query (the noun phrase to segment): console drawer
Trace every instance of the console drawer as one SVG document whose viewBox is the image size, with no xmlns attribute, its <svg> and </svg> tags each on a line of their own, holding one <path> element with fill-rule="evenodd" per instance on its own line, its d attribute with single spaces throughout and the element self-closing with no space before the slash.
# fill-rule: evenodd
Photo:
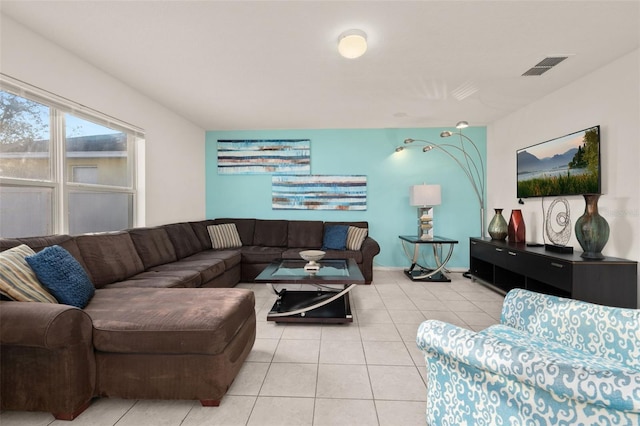
<svg viewBox="0 0 640 426">
<path fill-rule="evenodd" d="M 528 277 L 547 284 L 565 291 L 571 293 L 572 289 L 572 274 L 573 264 L 555 259 L 550 259 L 543 257 L 532 255 L 528 255 L 525 260 L 524 274 Z"/>
<path fill-rule="evenodd" d="M 506 267 L 507 261 L 506 255 L 507 249 L 484 243 L 477 241 L 471 240 L 470 249 L 471 257 L 477 258 L 501 267 Z"/>
</svg>

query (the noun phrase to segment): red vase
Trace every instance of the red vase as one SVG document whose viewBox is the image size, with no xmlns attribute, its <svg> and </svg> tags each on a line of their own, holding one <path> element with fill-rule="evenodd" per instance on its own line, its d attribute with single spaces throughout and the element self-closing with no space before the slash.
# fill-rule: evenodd
<svg viewBox="0 0 640 426">
<path fill-rule="evenodd" d="M 517 209 L 512 211 L 511 216 L 508 225 L 508 241 L 518 243 L 521 242 L 525 242 L 525 225 L 522 214 L 522 210 Z"/>
</svg>

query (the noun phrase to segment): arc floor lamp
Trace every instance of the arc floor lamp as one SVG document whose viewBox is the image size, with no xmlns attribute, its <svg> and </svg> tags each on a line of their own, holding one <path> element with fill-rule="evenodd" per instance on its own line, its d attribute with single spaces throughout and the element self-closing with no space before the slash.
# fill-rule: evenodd
<svg viewBox="0 0 640 426">
<path fill-rule="evenodd" d="M 422 151 L 424 152 L 439 151 L 445 154 L 450 158 L 462 169 L 470 183 L 477 197 L 480 208 L 480 224 L 481 230 L 480 234 L 483 238 L 486 232 L 485 227 L 485 165 L 481 154 L 476 144 L 467 136 L 462 133 L 462 129 L 469 127 L 468 122 L 464 121 L 459 121 L 456 126 L 457 131 L 445 131 L 441 132 L 440 137 L 445 138 L 456 136 L 459 138 L 459 144 L 445 143 L 438 144 L 430 141 L 410 138 L 404 140 L 404 144 L 396 148 L 397 153 L 409 147 L 407 145 L 418 143 L 423 144 Z M 468 149 L 470 144 L 473 149 Z"/>
</svg>

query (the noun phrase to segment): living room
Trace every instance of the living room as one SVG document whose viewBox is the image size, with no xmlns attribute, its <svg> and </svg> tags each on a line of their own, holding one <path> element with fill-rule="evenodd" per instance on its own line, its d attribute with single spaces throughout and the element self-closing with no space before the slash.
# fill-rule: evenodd
<svg viewBox="0 0 640 426">
<path fill-rule="evenodd" d="M 598 124 L 602 130 L 602 196 L 599 203 L 600 212 L 609 222 L 611 233 L 604 251 L 605 255 L 640 260 L 640 172 L 637 166 L 640 150 L 636 142 L 640 129 L 640 51 L 637 30 L 633 39 L 602 41 L 599 53 L 609 50 L 607 59 L 589 58 L 583 65 L 590 68 L 567 83 L 541 96 L 535 96 L 536 87 L 529 87 L 531 100 L 489 121 L 473 120 L 463 106 L 446 122 L 431 123 L 427 117 L 420 126 L 420 117 L 410 116 L 408 125 L 402 125 L 402 116 L 381 126 L 341 127 L 244 127 L 237 122 L 225 127 L 205 127 L 181 113 L 181 104 L 170 105 L 145 94 L 148 88 L 136 87 L 89 62 L 80 52 L 75 53 L 38 27 L 38 19 L 21 23 L 20 13 L 3 3 L 0 71 L 4 74 L 145 129 L 144 170 L 139 179 L 143 189 L 138 207 L 139 227 L 218 217 L 253 217 L 272 219 L 366 220 L 382 249 L 373 267 L 382 275 L 408 266 L 397 235 L 414 233 L 416 208 L 409 205 L 409 186 L 425 182 L 441 184 L 443 203 L 435 209 L 437 233 L 460 241 L 448 266 L 456 272 L 469 268 L 469 237 L 479 235 L 480 225 L 477 201 L 461 170 L 446 158 L 417 150 L 395 153 L 395 148 L 408 138 L 439 142 L 442 130 L 454 130 L 457 120 L 469 120 L 471 127 L 463 131 L 479 146 L 486 164 L 486 223 L 490 220 L 494 208 L 504 208 L 507 215 L 513 209 L 522 209 L 527 229 L 527 241 L 543 242 L 543 216 L 539 199 L 525 200 L 521 206 L 516 195 L 516 150 Z M 271 209 L 271 182 L 268 177 L 222 176 L 216 173 L 216 140 L 223 139 L 307 138 L 311 140 L 313 174 L 366 175 L 368 180 L 368 210 L 357 212 L 284 212 Z M 638 6 L 632 2 L 587 2 L 588 4 L 621 3 L 621 9 L 611 6 L 602 21 L 612 22 L 630 10 L 638 17 Z M 545 46 L 536 57 L 522 58 L 518 55 L 517 62 L 532 65 L 547 54 L 573 54 L 560 44 Z M 577 196 L 569 198 L 573 221 L 584 211 L 584 199 Z M 521 101 L 509 97 L 508 86 L 493 99 L 483 100 L 488 108 L 500 95 L 506 103 Z M 549 73 L 559 73 L 581 55 L 575 54 Z M 224 103 L 216 111 L 202 111 L 200 116 L 217 115 L 224 121 Z M 573 235 L 568 244 L 580 251 L 578 241 Z M 389 115 L 403 112 L 404 105 L 394 106 Z M 456 38 L 456 28 L 453 22 L 447 37 Z M 575 4 L 575 12 L 578 17 L 583 4 Z M 368 53 L 376 54 L 373 45 Z M 552 200 L 545 200 L 545 209 Z"/>
</svg>

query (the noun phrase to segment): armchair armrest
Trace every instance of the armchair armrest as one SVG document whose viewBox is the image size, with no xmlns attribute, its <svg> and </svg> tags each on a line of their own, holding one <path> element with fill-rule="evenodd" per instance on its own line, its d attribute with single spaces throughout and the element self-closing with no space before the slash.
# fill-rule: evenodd
<svg viewBox="0 0 640 426">
<path fill-rule="evenodd" d="M 628 368 L 621 363 L 617 364 L 585 353 L 577 354 L 581 359 L 568 358 L 573 350 L 568 347 L 554 356 L 554 347 L 544 352 L 535 344 L 529 345 L 516 338 L 514 344 L 482 332 L 478 333 L 438 321 L 430 320 L 422 323 L 418 331 L 416 343 L 426 356 L 444 357 L 465 365 L 541 389 L 557 397 L 625 412 L 640 413 L 640 372 Z M 536 339 L 532 334 L 530 340 Z"/>
<path fill-rule="evenodd" d="M 504 299 L 501 320 L 502 324 L 522 331 L 530 335 L 541 337 L 548 341 L 552 341 L 598 357 L 625 364 L 631 370 L 640 371 L 640 335 L 637 331 L 640 327 L 640 310 L 611 307 L 519 289 L 512 289 Z"/>
</svg>

